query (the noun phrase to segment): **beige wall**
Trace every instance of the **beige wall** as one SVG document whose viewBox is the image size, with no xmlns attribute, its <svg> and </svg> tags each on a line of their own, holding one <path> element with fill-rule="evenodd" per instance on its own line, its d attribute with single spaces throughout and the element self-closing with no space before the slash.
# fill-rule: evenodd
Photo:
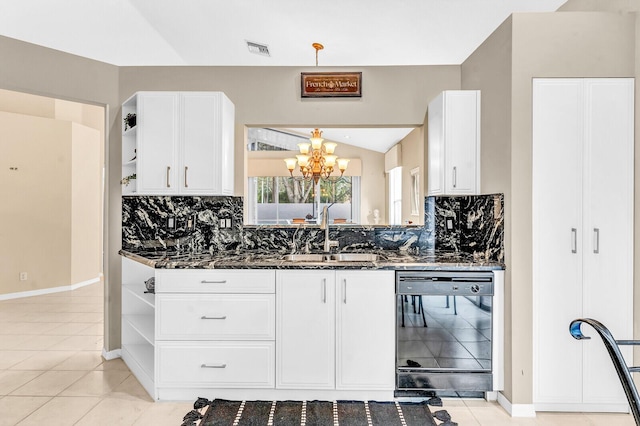
<svg viewBox="0 0 640 426">
<path fill-rule="evenodd" d="M 76 123 L 71 123 L 71 180 L 70 184 L 71 204 L 71 272 L 70 283 L 75 284 L 98 278 L 102 270 L 102 195 L 101 186 L 102 177 L 101 134 L 98 130 Z"/>
<path fill-rule="evenodd" d="M 401 146 L 402 159 L 401 163 L 402 169 L 402 224 L 424 224 L 424 208 L 425 170 L 426 135 L 424 126 L 420 126 L 408 134 L 403 140 L 399 142 Z M 420 194 L 418 198 L 418 215 L 412 215 L 411 198 L 412 200 L 412 180 L 411 171 L 416 168 L 418 169 Z"/>
<path fill-rule="evenodd" d="M 97 278 L 101 271 L 101 195 L 99 191 L 101 170 L 99 131 L 67 121 L 4 112 L 0 112 L 0 149 L 3 153 L 0 163 L 0 191 L 3 195 L 3 206 L 0 210 L 0 238 L 3 242 L 0 256 L 6 264 L 0 270 L 0 294 L 16 293 L 70 285 Z M 19 280 L 19 272 L 26 272 L 28 278 L 24 281 Z"/>
<path fill-rule="evenodd" d="M 50 119 L 0 112 L 0 193 L 4 195 L 0 212 L 0 241 L 0 257 L 2 264 L 0 271 L 1 294 L 36 290 L 70 284 L 71 209 L 69 185 L 71 178 L 71 152 L 70 148 L 71 124 Z M 28 281 L 19 281 L 19 272 L 28 272 Z"/>
<path fill-rule="evenodd" d="M 505 242 L 507 271 L 506 282 L 507 381 L 505 395 L 515 404 L 532 404 L 533 379 L 532 362 L 532 286 L 531 175 L 532 171 L 531 146 L 531 82 L 533 77 L 635 77 L 635 14 L 565 12 L 558 13 L 515 14 L 492 35 L 462 66 L 462 88 L 483 90 L 482 109 L 483 181 L 482 192 L 505 192 Z"/>
</svg>

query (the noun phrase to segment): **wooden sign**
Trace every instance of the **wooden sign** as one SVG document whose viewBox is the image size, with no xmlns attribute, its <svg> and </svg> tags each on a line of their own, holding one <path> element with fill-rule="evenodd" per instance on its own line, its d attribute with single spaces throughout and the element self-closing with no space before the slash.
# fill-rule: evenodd
<svg viewBox="0 0 640 426">
<path fill-rule="evenodd" d="M 362 72 L 344 73 L 333 73 L 327 72 L 325 73 L 301 73 L 301 98 L 326 97 L 361 97 L 361 86 Z"/>
</svg>

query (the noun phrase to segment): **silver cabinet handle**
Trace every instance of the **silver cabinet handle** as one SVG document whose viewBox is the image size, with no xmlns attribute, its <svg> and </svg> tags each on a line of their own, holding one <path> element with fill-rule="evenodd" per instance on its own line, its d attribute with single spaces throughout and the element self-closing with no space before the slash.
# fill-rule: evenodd
<svg viewBox="0 0 640 426">
<path fill-rule="evenodd" d="M 223 284 L 227 282 L 226 280 L 202 280 L 201 283 L 205 284 L 210 283 L 214 283 Z"/>
<path fill-rule="evenodd" d="M 326 288 L 326 279 L 325 277 L 322 281 L 323 291 L 322 303 L 326 303 L 326 295 L 327 297 Z"/>
<path fill-rule="evenodd" d="M 575 254 L 576 252 L 577 254 L 577 229 L 575 228 L 571 228 L 572 240 L 571 244 L 572 244 L 571 248 L 571 252 Z"/>
<path fill-rule="evenodd" d="M 224 320 L 227 318 L 225 314 L 225 316 L 207 316 L 203 315 L 202 317 L 201 315 L 201 319 L 206 320 Z"/>
<path fill-rule="evenodd" d="M 168 189 L 170 186 L 170 166 L 167 166 L 166 177 L 166 185 Z"/>
<path fill-rule="evenodd" d="M 188 187 L 188 182 L 187 178 L 188 168 L 189 167 L 185 166 L 184 175 L 184 182 L 185 188 Z"/>
<path fill-rule="evenodd" d="M 201 368 L 226 368 L 226 363 L 224 364 L 201 364 Z"/>
<path fill-rule="evenodd" d="M 347 280 L 345 279 L 343 279 L 343 303 L 346 304 L 347 302 Z"/>
<path fill-rule="evenodd" d="M 593 251 L 595 254 L 599 254 L 599 228 L 594 228 L 594 247 Z"/>
<path fill-rule="evenodd" d="M 453 188 L 456 188 L 457 186 L 457 168 L 455 165 L 453 168 Z"/>
</svg>

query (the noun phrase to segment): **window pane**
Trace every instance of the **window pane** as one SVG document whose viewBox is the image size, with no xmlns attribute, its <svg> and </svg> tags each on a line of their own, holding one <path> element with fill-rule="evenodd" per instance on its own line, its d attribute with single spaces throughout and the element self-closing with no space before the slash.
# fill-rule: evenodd
<svg viewBox="0 0 640 426">
<path fill-rule="evenodd" d="M 315 223 L 319 212 L 325 204 L 333 204 L 329 212 L 330 223 L 358 223 L 353 217 L 353 208 L 352 204 L 354 183 L 357 177 L 344 177 L 333 182 L 320 180 L 318 186 L 314 188 L 314 182 L 287 177 L 258 177 L 254 179 L 255 186 L 250 184 L 249 188 L 255 188 L 255 208 L 250 206 L 251 211 L 255 213 L 255 224 L 288 224 L 293 223 L 293 219 L 305 219 L 310 223 Z M 250 203 L 254 197 L 248 197 Z"/>
<path fill-rule="evenodd" d="M 256 199 L 257 203 L 274 203 L 274 198 L 275 178 L 271 177 L 257 177 L 256 187 L 257 195 Z"/>
<path fill-rule="evenodd" d="M 314 194 L 313 189 L 313 181 L 297 180 L 291 177 L 277 177 L 279 188 L 278 201 L 283 204 L 298 203 L 312 203 Z"/>
</svg>

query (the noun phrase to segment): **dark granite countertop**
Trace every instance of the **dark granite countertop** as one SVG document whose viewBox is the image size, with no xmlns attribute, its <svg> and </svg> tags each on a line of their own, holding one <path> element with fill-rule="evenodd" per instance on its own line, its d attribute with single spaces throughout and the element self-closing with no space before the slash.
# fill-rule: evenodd
<svg viewBox="0 0 640 426">
<path fill-rule="evenodd" d="M 469 254 L 445 252 L 441 253 L 413 254 L 407 252 L 387 250 L 372 252 L 378 255 L 379 259 L 375 261 L 339 262 L 332 261 L 314 262 L 288 261 L 283 258 L 287 253 L 253 251 L 236 252 L 202 253 L 167 251 L 134 251 L 120 250 L 120 254 L 125 257 L 157 269 L 357 269 L 410 270 L 497 270 L 504 269 L 504 264 L 493 261 L 487 261 Z"/>
</svg>

